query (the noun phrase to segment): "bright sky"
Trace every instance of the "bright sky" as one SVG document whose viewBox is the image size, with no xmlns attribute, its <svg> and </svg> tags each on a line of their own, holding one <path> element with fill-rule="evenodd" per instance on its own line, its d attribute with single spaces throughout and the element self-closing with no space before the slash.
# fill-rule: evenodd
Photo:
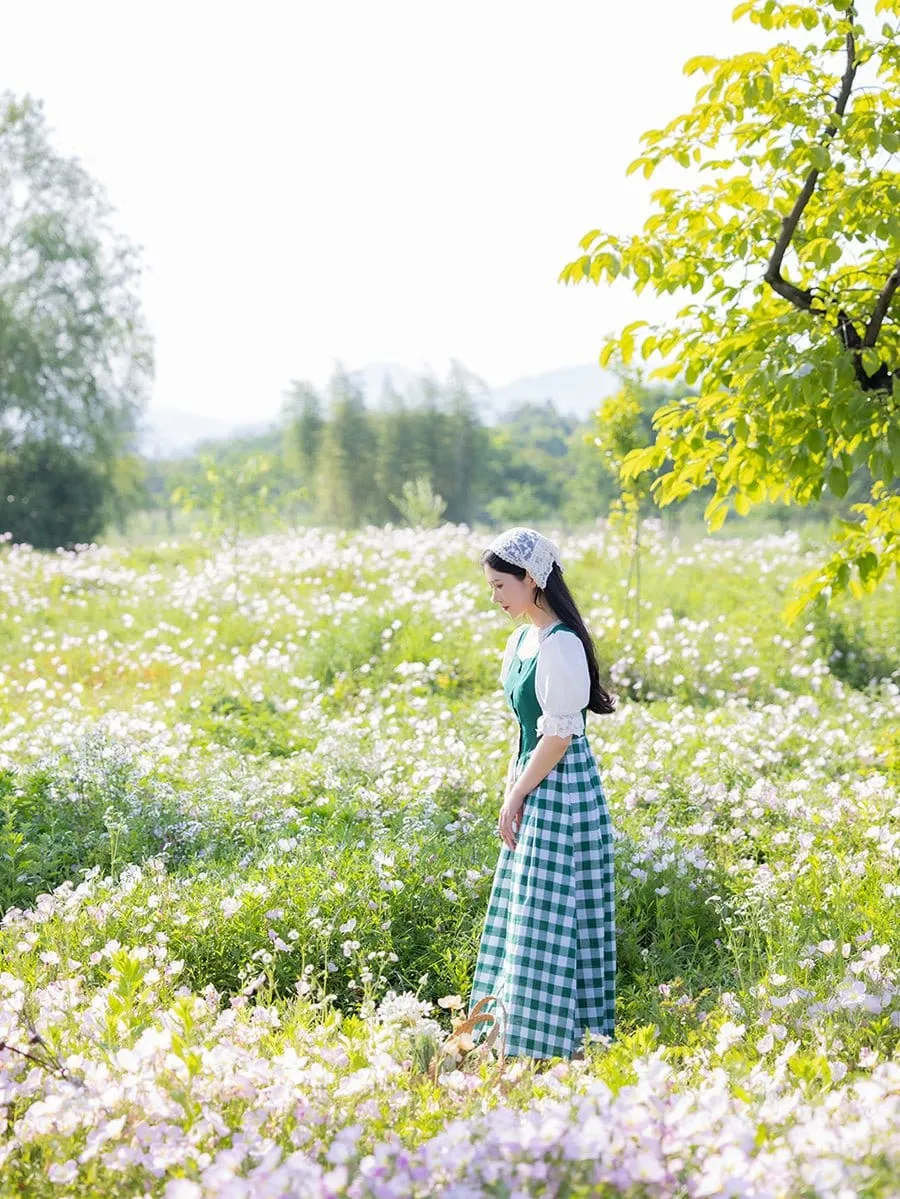
<svg viewBox="0 0 900 1199">
<path fill-rule="evenodd" d="M 257 0 L 253 3 L 216 0 L 38 0 L 5 8 L 0 53 L 0 87 L 41 97 L 57 148 L 76 157 L 105 186 L 123 232 L 144 251 L 143 299 L 158 358 L 152 407 L 175 407 L 239 421 L 273 416 L 292 377 L 324 386 L 337 360 L 350 370 L 381 360 L 443 372 L 453 356 L 496 387 L 524 375 L 596 360 L 604 333 L 634 319 L 662 315 L 648 294 L 556 281 L 589 228 L 638 229 L 654 179 L 624 175 L 643 130 L 661 126 L 689 106 L 703 76 L 683 77 L 683 61 L 699 53 L 726 54 L 761 44 L 755 26 L 729 20 L 735 0 L 632 0 L 624 5 L 601 0 Z"/>
</svg>

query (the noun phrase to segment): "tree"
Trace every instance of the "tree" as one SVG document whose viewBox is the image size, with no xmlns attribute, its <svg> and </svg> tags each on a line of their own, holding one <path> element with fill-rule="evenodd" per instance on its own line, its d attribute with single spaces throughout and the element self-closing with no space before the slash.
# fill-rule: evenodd
<svg viewBox="0 0 900 1199">
<path fill-rule="evenodd" d="M 582 436 L 599 450 L 605 467 L 616 483 L 617 495 L 610 506 L 611 515 L 630 514 L 638 519 L 656 508 L 653 497 L 653 483 L 659 472 L 650 467 L 624 470 L 625 463 L 633 462 L 634 453 L 654 444 L 653 416 L 663 405 L 676 403 L 686 397 L 695 398 L 693 392 L 682 384 L 663 383 L 652 386 L 646 382 L 642 368 L 629 368 L 618 362 L 615 372 L 620 380 L 620 389 L 605 399 L 593 415 L 591 431 Z"/>
<path fill-rule="evenodd" d="M 201 454 L 199 460 L 202 478 L 180 485 L 171 493 L 171 502 L 187 513 L 197 510 L 204 514 L 210 533 L 219 539 L 222 546 L 230 552 L 233 583 L 232 598 L 236 604 L 240 596 L 240 548 L 242 535 L 261 533 L 267 519 L 275 519 L 276 513 L 271 497 L 269 480 L 273 467 L 273 456 L 265 453 L 252 453 L 248 455 L 217 461 L 211 454 Z"/>
<path fill-rule="evenodd" d="M 414 454 L 411 478 L 426 478 L 432 490 L 448 500 L 448 507 L 454 499 L 452 437 L 451 422 L 447 412 L 440 382 L 430 371 L 419 374 L 413 389 L 413 402 L 416 419 L 414 425 Z"/>
<path fill-rule="evenodd" d="M 114 488 L 114 463 L 120 452 L 134 447 L 138 419 L 145 405 L 152 364 L 150 340 L 143 326 L 135 285 L 140 273 L 135 250 L 109 226 L 110 208 L 101 189 L 76 160 L 60 156 L 50 145 L 41 102 L 27 96 L 19 102 L 7 91 L 0 96 L 0 446 L 8 451 L 27 442 L 59 442 L 86 458 Z"/>
<path fill-rule="evenodd" d="M 527 519 L 535 522 L 561 511 L 569 494 L 572 481 L 572 464 L 569 458 L 569 443 L 577 424 L 575 418 L 558 412 L 551 398 L 542 401 L 528 400 L 519 401 L 499 418 L 492 432 L 493 452 L 484 470 L 491 498 L 484 506 L 489 520 L 516 524 Z M 516 505 L 521 505 L 521 518 L 516 517 Z"/>
<path fill-rule="evenodd" d="M 282 407 L 284 454 L 286 469 L 299 475 L 300 481 L 299 489 L 306 502 L 311 505 L 314 499 L 313 486 L 325 424 L 321 409 L 321 401 L 314 387 L 309 382 L 293 380 Z"/>
<path fill-rule="evenodd" d="M 647 387 L 639 370 L 631 370 L 620 363 L 617 370 L 621 383 L 619 390 L 607 398 L 594 414 L 592 432 L 584 436 L 599 449 L 605 465 L 615 481 L 618 493 L 610 506 L 609 519 L 611 527 L 628 540 L 631 555 L 625 593 L 626 613 L 631 592 L 631 579 L 635 578 L 633 622 L 639 628 L 641 613 L 640 580 L 641 521 L 655 507 L 652 496 L 655 472 L 650 467 L 626 473 L 623 468 L 636 451 L 654 444 L 652 416 L 664 401 L 671 401 L 684 392 L 684 388 L 674 390 L 670 387 Z"/>
<path fill-rule="evenodd" d="M 113 521 L 121 536 L 127 536 L 130 515 L 146 508 L 150 499 L 148 488 L 149 473 L 146 460 L 136 452 L 124 452 L 117 457 L 104 477 L 104 505 L 101 524 L 101 528 L 107 527 Z"/>
<path fill-rule="evenodd" d="M 375 490 L 376 441 L 371 418 L 366 408 L 363 392 L 351 375 L 338 363 L 329 382 L 329 418 L 325 426 L 319 456 L 316 493 L 321 515 L 345 528 L 353 528 L 371 520 L 377 501 Z"/>
<path fill-rule="evenodd" d="M 383 502 L 383 513 L 385 520 L 395 521 L 398 513 L 405 519 L 410 520 L 406 501 L 399 505 L 391 494 L 394 490 L 403 489 L 412 482 L 417 443 L 417 413 L 409 407 L 406 397 L 397 392 L 389 378 L 385 378 L 376 416 L 377 438 L 375 477 L 378 494 Z"/>
<path fill-rule="evenodd" d="M 487 386 L 484 380 L 466 368 L 460 361 L 453 359 L 450 364 L 446 386 L 446 429 L 448 440 L 448 468 L 449 483 L 446 519 L 451 522 L 471 524 L 477 511 L 481 480 L 481 471 L 485 461 L 489 437 L 481 422 L 475 396 L 486 394 Z"/>
<path fill-rule="evenodd" d="M 849 586 L 857 594 L 871 589 L 900 558 L 900 423 L 897 416 L 900 381 L 900 180 L 890 157 L 900 150 L 900 0 L 874 0 L 874 17 L 864 25 L 852 0 L 791 3 L 786 0 L 745 0 L 733 12 L 766 30 L 802 29 L 816 36 L 805 48 L 789 43 L 725 59 L 703 56 L 689 60 L 684 72 L 707 74 L 692 111 L 641 137 L 646 149 L 627 169 L 649 176 L 666 160 L 708 175 L 711 181 L 686 189 L 667 187 L 652 193 L 653 211 L 640 234 L 624 237 L 593 229 L 579 243 L 585 253 L 563 269 L 561 280 L 609 282 L 620 276 L 662 294 L 688 289 L 693 297 L 671 325 L 637 333 L 648 321 L 635 321 L 605 343 L 600 364 L 617 351 L 627 364 L 639 339 L 641 354 L 672 358 L 650 377 L 683 378 L 698 393 L 661 406 L 654 415 L 655 442 L 628 455 L 625 473 L 671 464 L 652 486 L 661 507 L 715 482 L 705 514 L 710 530 L 720 527 L 731 504 L 740 515 L 767 499 L 808 505 L 828 491 L 844 497 L 852 473 L 865 464 L 871 478 L 870 495 L 851 507 L 858 519 L 840 521 L 836 549 L 814 571 L 800 579 L 787 617 L 792 620 L 812 600 Z"/>
<path fill-rule="evenodd" d="M 433 529 L 439 526 L 447 505 L 441 496 L 434 493 L 427 478 L 423 476 L 415 480 L 407 480 L 402 487 L 400 496 L 391 495 L 389 499 L 411 527 Z"/>
<path fill-rule="evenodd" d="M 102 529 L 106 521 L 105 504 L 108 493 L 102 475 L 74 450 L 53 440 L 40 440 L 32 438 L 17 448 L 15 455 L 0 452 L 0 532 L 10 532 L 14 542 L 29 544 L 36 549 L 74 548 L 77 544 L 90 544 Z"/>
<path fill-rule="evenodd" d="M 568 479 L 557 520 L 564 528 L 579 527 L 587 523 L 593 524 L 608 511 L 615 498 L 616 487 L 603 459 L 598 452 L 588 425 L 579 425 L 570 436 L 568 452 L 564 462 L 568 471 Z"/>
</svg>

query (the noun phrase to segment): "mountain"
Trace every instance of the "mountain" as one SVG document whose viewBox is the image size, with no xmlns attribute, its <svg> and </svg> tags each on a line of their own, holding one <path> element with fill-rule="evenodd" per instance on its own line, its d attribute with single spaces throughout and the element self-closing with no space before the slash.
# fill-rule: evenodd
<svg viewBox="0 0 900 1199">
<path fill-rule="evenodd" d="M 488 388 L 479 398 L 482 419 L 486 425 L 493 425 L 520 402 L 546 403 L 549 399 L 559 411 L 583 420 L 620 386 L 616 376 L 594 364 L 583 364 L 521 378 L 497 388 Z M 199 441 L 265 432 L 278 421 L 275 415 L 266 420 L 242 423 L 173 408 L 152 408 L 146 415 L 140 441 L 140 451 L 149 457 L 188 455 Z M 374 409 L 380 404 L 385 381 L 389 381 L 398 393 L 409 396 L 417 395 L 420 374 L 401 364 L 390 362 L 376 362 L 350 372 L 363 392 L 367 406 Z M 434 371 L 433 376 L 440 384 L 446 381 L 446 372 Z"/>
<path fill-rule="evenodd" d="M 234 422 L 185 410 L 172 408 L 151 408 L 146 415 L 140 434 L 139 447 L 141 453 L 148 457 L 181 456 L 190 454 L 199 442 L 211 439 L 225 439 L 239 435 L 248 435 L 265 431 L 275 423 L 276 418 L 249 423 Z"/>
<path fill-rule="evenodd" d="M 482 400 L 482 418 L 486 424 L 493 424 L 517 404 L 524 402 L 543 403 L 550 399 L 561 413 L 573 415 L 583 420 L 622 385 L 616 376 L 594 364 L 584 364 L 520 378 L 500 387 L 487 389 Z M 386 379 L 399 394 L 409 394 L 416 389 L 419 375 L 401 364 L 378 361 L 351 373 L 362 387 L 368 407 L 377 407 Z M 442 383 L 447 376 L 444 372 L 435 376 Z"/>
<path fill-rule="evenodd" d="M 551 400 L 558 411 L 585 420 L 607 398 L 620 388 L 621 384 L 616 376 L 594 364 L 584 364 L 519 379 L 490 392 L 491 407 L 496 415 L 507 412 L 517 404 L 525 401 L 540 402 Z M 485 417 L 486 423 L 494 423 Z"/>
</svg>

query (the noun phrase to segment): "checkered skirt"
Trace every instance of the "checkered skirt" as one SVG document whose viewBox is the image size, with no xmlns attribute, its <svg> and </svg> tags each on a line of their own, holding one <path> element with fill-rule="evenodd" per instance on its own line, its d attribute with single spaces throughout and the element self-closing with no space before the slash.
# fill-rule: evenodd
<svg viewBox="0 0 900 1199">
<path fill-rule="evenodd" d="M 614 872 L 612 827 L 595 757 L 585 735 L 574 736 L 561 760 L 526 798 L 513 851 L 502 841 L 477 958 L 469 1009 L 487 995 L 498 995 L 506 1007 L 506 1053 L 512 1056 L 568 1058 L 582 1046 L 585 1030 L 614 1037 L 616 953 Z M 503 1033 L 504 1010 L 491 1001 L 484 1008 L 496 1016 Z M 472 1035 L 477 1043 L 489 1026 L 482 1022 Z M 527 762 L 521 762 L 516 773 L 520 775 Z"/>
</svg>

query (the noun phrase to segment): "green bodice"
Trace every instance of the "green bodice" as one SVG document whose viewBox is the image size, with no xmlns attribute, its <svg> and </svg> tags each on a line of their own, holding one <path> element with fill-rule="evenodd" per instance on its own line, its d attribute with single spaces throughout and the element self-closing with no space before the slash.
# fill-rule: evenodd
<svg viewBox="0 0 900 1199">
<path fill-rule="evenodd" d="M 540 649 L 530 658 L 524 660 L 519 657 L 519 648 L 527 628 L 525 625 L 520 632 L 514 655 L 504 680 L 503 689 L 508 703 L 519 723 L 519 744 L 516 762 L 517 766 L 530 756 L 536 746 L 539 736 L 536 725 L 543 712 L 536 695 L 535 684 L 536 667 Z M 559 630 L 571 629 L 563 623 L 557 623 L 547 634 L 547 638 Z M 587 706 L 581 710 L 585 717 L 587 710 Z"/>
</svg>

